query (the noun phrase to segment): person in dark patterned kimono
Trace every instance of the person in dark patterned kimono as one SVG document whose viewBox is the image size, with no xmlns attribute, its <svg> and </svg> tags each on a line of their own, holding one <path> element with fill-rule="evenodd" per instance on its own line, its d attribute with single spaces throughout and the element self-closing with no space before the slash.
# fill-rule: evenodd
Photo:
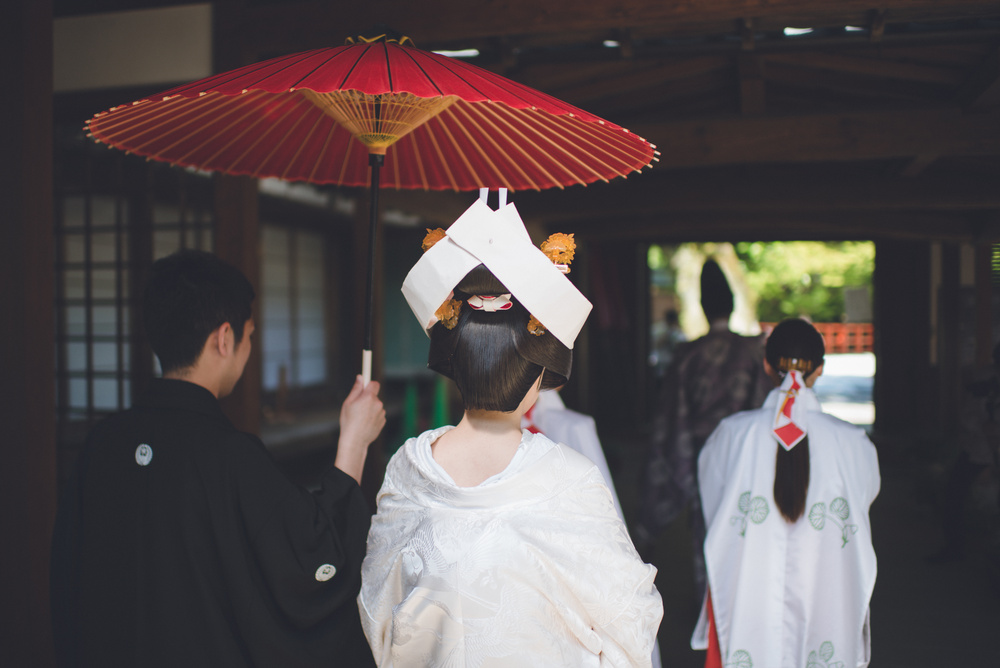
<svg viewBox="0 0 1000 668">
<path fill-rule="evenodd" d="M 722 419 L 738 411 L 759 408 L 772 385 L 763 371 L 763 337 L 745 337 L 730 331 L 728 324 L 733 308 L 733 294 L 719 265 L 713 259 L 704 263 L 701 278 L 701 303 L 711 330 L 703 337 L 678 347 L 658 402 L 660 409 L 654 416 L 653 431 L 645 473 L 638 524 L 633 535 L 640 552 L 648 560 L 658 534 L 680 516 L 689 503 L 697 597 L 699 602 L 704 595 L 706 578 L 703 551 L 705 527 L 699 500 L 696 470 L 698 456 L 706 440 Z"/>
</svg>

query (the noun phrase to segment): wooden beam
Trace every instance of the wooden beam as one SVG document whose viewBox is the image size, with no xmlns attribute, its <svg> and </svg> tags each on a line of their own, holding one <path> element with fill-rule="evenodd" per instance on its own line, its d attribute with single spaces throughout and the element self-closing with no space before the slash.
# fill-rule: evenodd
<svg viewBox="0 0 1000 668">
<path fill-rule="evenodd" d="M 551 224 L 582 218 L 621 218 L 634 215 L 662 215 L 666 212 L 741 214 L 771 214 L 805 212 L 971 212 L 1000 209 L 1000 168 L 941 176 L 917 176 L 905 179 L 850 164 L 842 168 L 795 166 L 725 167 L 685 171 L 655 169 L 644 174 L 606 184 L 596 184 L 559 193 L 549 191 L 517 193 L 511 196 L 525 217 L 532 216 Z"/>
<path fill-rule="evenodd" d="M 917 176 L 925 171 L 931 164 L 937 160 L 940 156 L 936 155 L 919 155 L 908 162 L 904 168 L 900 171 L 900 175 L 907 178 L 911 178 Z"/>
<path fill-rule="evenodd" d="M 867 25 L 872 0 L 841 0 L 833 13 L 827 0 L 703 0 L 699 2 L 664 2 L 660 0 L 618 0 L 614 3 L 572 0 L 509 0 L 485 19 L 482 6 L 462 0 L 437 0 L 430 12 L 425 4 L 402 0 L 382 0 L 376 3 L 331 3 L 314 0 L 306 2 L 287 2 L 248 8 L 246 18 L 237 28 L 244 36 L 247 44 L 257 45 L 261 52 L 295 50 L 342 43 L 344 38 L 379 24 L 389 25 L 414 39 L 421 46 L 457 40 L 544 33 L 561 34 L 590 31 L 598 33 L 627 28 L 656 29 L 674 34 L 703 33 L 707 24 L 721 32 L 731 32 L 745 17 L 777 24 L 823 26 L 831 22 L 843 25 Z M 879 7 L 889 18 L 934 20 L 996 14 L 999 8 L 995 1 L 969 0 L 956 7 L 936 0 L 880 0 Z"/>
<path fill-rule="evenodd" d="M 764 69 L 764 61 L 757 55 L 742 51 L 738 56 L 738 67 L 740 87 L 740 110 L 743 115 L 762 115 L 766 109 L 766 83 Z"/>
<path fill-rule="evenodd" d="M 772 215 L 748 214 L 738 215 L 666 213 L 661 211 L 658 215 L 631 216 L 614 219 L 569 221 L 557 227 L 550 226 L 550 230 L 575 234 L 592 242 L 629 239 L 635 241 L 670 243 L 715 241 L 834 240 L 869 240 L 890 239 L 971 241 L 975 235 L 975 225 L 966 216 L 928 213 L 870 213 L 838 214 L 817 212 Z"/>
<path fill-rule="evenodd" d="M 955 98 L 956 104 L 968 110 L 981 111 L 1000 106 L 1000 49 L 995 49 L 972 72 L 960 88 Z"/>
<path fill-rule="evenodd" d="M 936 66 L 928 63 L 895 61 L 891 58 L 892 50 L 867 48 L 852 50 L 848 53 L 837 53 L 804 50 L 792 53 L 771 53 L 765 57 L 768 62 L 780 63 L 813 70 L 825 70 L 881 79 L 897 80 L 954 86 L 962 82 L 963 71 L 961 68 Z"/>
<path fill-rule="evenodd" d="M 886 12 L 885 8 L 871 10 L 871 19 L 869 23 L 869 29 L 870 41 L 874 44 L 879 43 L 882 39 L 884 34 L 886 22 Z"/>
<path fill-rule="evenodd" d="M 965 114 L 955 108 L 911 111 L 829 114 L 783 117 L 711 119 L 642 124 L 629 129 L 653 142 L 661 150 L 660 166 L 670 168 L 752 163 L 798 163 L 886 159 L 932 154 L 945 155 L 1000 155 L 1000 113 Z"/>
<path fill-rule="evenodd" d="M 643 221 L 648 230 L 676 229 L 676 217 L 691 221 L 682 234 L 696 233 L 700 224 L 726 231 L 734 220 L 750 220 L 763 231 L 782 219 L 813 220 L 823 216 L 821 229 L 843 231 L 843 227 L 830 227 L 829 220 L 865 220 L 858 232 L 920 238 L 982 238 L 997 231 L 972 226 L 965 218 L 983 211 L 1000 211 L 1000 172 L 980 169 L 970 173 L 939 176 L 918 175 L 907 179 L 850 166 L 841 169 L 807 166 L 764 166 L 751 168 L 723 167 L 687 171 L 655 170 L 626 179 L 557 191 L 511 193 L 511 198 L 526 221 L 558 232 L 568 225 L 607 226 L 617 234 L 620 226 L 614 221 L 628 221 L 629 232 L 636 221 Z M 419 217 L 423 227 L 447 227 L 473 202 L 473 193 L 430 192 L 385 190 L 382 195 L 384 210 L 398 209 Z"/>
</svg>

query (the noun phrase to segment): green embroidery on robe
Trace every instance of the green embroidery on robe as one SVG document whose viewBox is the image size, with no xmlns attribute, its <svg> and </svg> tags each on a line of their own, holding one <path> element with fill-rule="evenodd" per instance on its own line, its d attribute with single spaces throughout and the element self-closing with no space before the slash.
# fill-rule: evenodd
<svg viewBox="0 0 1000 668">
<path fill-rule="evenodd" d="M 724 666 L 736 668 L 753 668 L 753 663 L 750 653 L 745 650 L 737 650 L 727 661 Z"/>
<path fill-rule="evenodd" d="M 747 519 L 756 524 L 761 524 L 766 518 L 769 513 L 769 507 L 767 501 L 763 496 L 759 496 L 751 498 L 751 491 L 746 491 L 739 497 L 738 506 L 741 515 L 736 515 L 731 518 L 731 524 L 735 525 L 739 524 L 740 527 L 739 536 L 745 536 L 747 525 Z"/>
<path fill-rule="evenodd" d="M 849 503 L 842 497 L 837 497 L 830 503 L 829 510 L 824 502 L 816 502 L 811 508 L 808 515 L 809 521 L 813 528 L 819 531 L 823 530 L 828 519 L 841 529 L 842 549 L 849 541 L 850 536 L 858 531 L 857 525 L 847 523 L 846 521 L 850 515 Z"/>
<path fill-rule="evenodd" d="M 814 650 L 810 652 L 807 659 L 806 668 L 844 668 L 843 662 L 839 661 L 832 662 L 834 654 L 834 644 L 828 641 L 821 644 L 818 652 Z"/>
</svg>

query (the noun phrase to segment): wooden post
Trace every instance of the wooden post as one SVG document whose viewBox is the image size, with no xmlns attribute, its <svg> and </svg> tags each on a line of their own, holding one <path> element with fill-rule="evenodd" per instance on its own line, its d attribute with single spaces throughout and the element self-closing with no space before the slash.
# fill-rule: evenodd
<svg viewBox="0 0 1000 668">
<path fill-rule="evenodd" d="M 874 278 L 874 350 L 878 363 L 874 391 L 876 411 L 876 432 L 881 436 L 907 436 L 920 430 L 936 426 L 935 407 L 939 397 L 930 390 L 934 385 L 928 358 L 928 342 L 930 329 L 928 266 L 931 259 L 927 242 L 897 241 L 877 241 Z"/>
<path fill-rule="evenodd" d="M 939 338 L 939 364 L 941 375 L 939 402 L 940 411 L 939 416 L 940 426 L 946 430 L 955 424 L 962 391 L 961 347 L 962 347 L 960 322 L 962 311 L 960 265 L 960 249 L 958 243 L 942 243 L 941 278 L 939 303 L 940 307 L 938 324 Z"/>
<path fill-rule="evenodd" d="M 988 241 L 977 241 L 975 248 L 975 278 L 976 300 L 976 362 L 978 367 L 992 364 L 992 350 L 994 343 L 993 322 L 992 249 L 992 243 Z"/>
<path fill-rule="evenodd" d="M 217 175 L 215 185 L 215 252 L 219 257 L 240 269 L 258 292 L 254 305 L 254 314 L 259 310 L 259 277 L 260 273 L 257 181 L 251 178 Z M 223 408 L 228 416 L 239 429 L 255 434 L 259 433 L 261 400 L 261 353 L 259 345 L 254 345 L 241 380 L 236 386 L 232 394 L 222 402 Z"/>
<path fill-rule="evenodd" d="M 0 666 L 54 666 L 49 603 L 49 550 L 57 496 L 55 434 L 53 175 L 53 53 L 51 0 L 26 0 L 5 5 L 0 57 L 4 65 L 0 79 L 5 96 L 0 115 L 5 132 L 0 133 L 0 153 L 4 158 L 0 195 L 4 210 L 3 239 L 0 243 L 0 361 L 0 381 L 3 385 L 0 419 L 5 431 L 0 446 L 0 541 L 0 599 L 10 613 L 0 629 Z"/>
</svg>

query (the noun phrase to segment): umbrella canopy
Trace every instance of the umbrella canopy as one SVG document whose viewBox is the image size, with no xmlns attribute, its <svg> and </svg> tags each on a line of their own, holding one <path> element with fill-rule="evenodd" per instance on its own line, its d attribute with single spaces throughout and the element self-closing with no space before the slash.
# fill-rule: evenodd
<svg viewBox="0 0 1000 668">
<path fill-rule="evenodd" d="M 387 187 L 461 191 L 481 188 L 542 189 L 603 181 L 643 169 L 655 160 L 655 146 L 629 131 L 540 92 L 459 60 L 417 49 L 406 42 L 382 39 L 284 56 L 216 75 L 97 114 L 88 124 L 92 137 L 111 146 L 174 164 L 239 175 L 352 186 L 369 185 L 369 154 L 385 154 L 380 183 Z"/>
</svg>

